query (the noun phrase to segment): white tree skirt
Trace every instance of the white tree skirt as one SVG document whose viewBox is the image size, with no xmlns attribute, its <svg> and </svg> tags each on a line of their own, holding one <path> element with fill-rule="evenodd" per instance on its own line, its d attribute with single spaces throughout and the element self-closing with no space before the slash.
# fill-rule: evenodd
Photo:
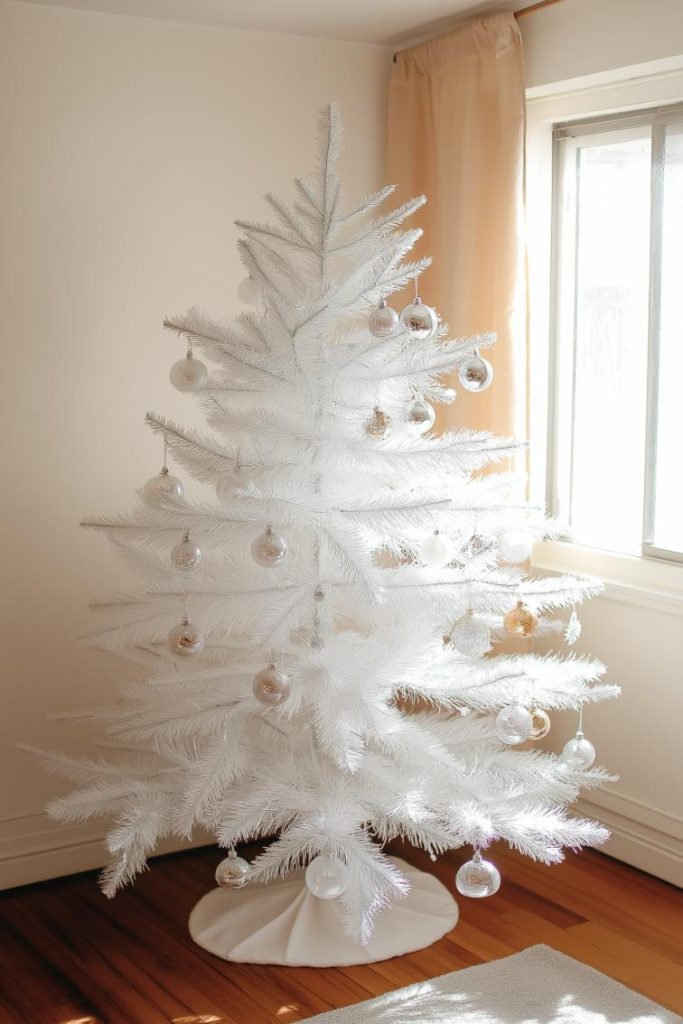
<svg viewBox="0 0 683 1024">
<path fill-rule="evenodd" d="M 450 892 L 432 875 L 419 870 L 397 858 L 391 857 L 392 861 L 410 881 L 412 888 L 407 897 L 378 914 L 374 935 L 367 945 L 362 945 L 344 932 L 341 909 L 336 900 L 322 900 L 310 894 L 303 881 L 303 870 L 264 885 L 256 883 L 239 890 L 229 891 L 217 888 L 201 898 L 189 916 L 189 932 L 197 944 L 225 960 L 253 963 L 326 967 L 375 962 L 423 948 L 435 942 L 454 927 L 458 918 L 458 907 Z"/>
</svg>

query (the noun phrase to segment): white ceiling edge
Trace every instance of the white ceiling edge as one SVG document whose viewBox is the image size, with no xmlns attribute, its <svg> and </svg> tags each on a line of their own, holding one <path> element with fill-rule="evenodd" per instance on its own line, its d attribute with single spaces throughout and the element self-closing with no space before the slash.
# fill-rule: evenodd
<svg viewBox="0 0 683 1024">
<path fill-rule="evenodd" d="M 447 31 L 464 19 L 501 10 L 529 6 L 534 0 L 401 0 L 344 0 L 338 3 L 326 0 L 251 0 L 247 3 L 242 0 L 12 0 L 18 3 L 104 14 L 135 17 L 213 27 L 312 37 L 351 43 L 361 43 L 405 48 Z"/>
</svg>

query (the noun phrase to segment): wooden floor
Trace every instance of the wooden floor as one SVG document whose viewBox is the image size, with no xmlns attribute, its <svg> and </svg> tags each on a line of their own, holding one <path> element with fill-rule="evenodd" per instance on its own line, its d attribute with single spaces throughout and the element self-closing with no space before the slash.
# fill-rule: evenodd
<svg viewBox="0 0 683 1024">
<path fill-rule="evenodd" d="M 683 892 L 595 852 L 573 855 L 560 867 L 543 868 L 501 849 L 493 856 L 503 873 L 503 886 L 497 896 L 484 900 L 460 900 L 461 920 L 451 933 L 427 950 L 369 966 L 334 969 L 260 967 L 225 963 L 193 945 L 186 931 L 188 913 L 196 899 L 212 886 L 213 871 L 220 855 L 212 848 L 156 859 L 150 872 L 112 902 L 101 897 L 91 873 L 10 891 L 0 895 L 0 926 L 2 949 L 0 976 L 0 1022 L 8 1024 L 286 1024 L 424 979 L 510 954 L 541 942 L 583 961 L 671 1009 L 683 1014 Z M 443 858 L 434 866 L 413 851 L 401 851 L 409 860 L 438 874 L 449 887 L 462 856 Z"/>
</svg>

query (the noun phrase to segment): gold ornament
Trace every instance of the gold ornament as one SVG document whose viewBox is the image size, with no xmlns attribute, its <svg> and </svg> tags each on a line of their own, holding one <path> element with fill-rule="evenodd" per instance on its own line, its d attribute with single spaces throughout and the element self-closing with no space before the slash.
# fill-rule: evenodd
<svg viewBox="0 0 683 1024">
<path fill-rule="evenodd" d="M 544 738 L 549 733 L 551 726 L 550 718 L 544 710 L 536 708 L 532 708 L 530 712 L 532 717 L 532 732 L 530 738 L 535 740 Z"/>
<path fill-rule="evenodd" d="M 365 422 L 364 427 L 365 434 L 370 437 L 380 439 L 384 438 L 387 434 L 391 425 L 391 418 L 381 410 L 379 406 L 374 406 L 373 415 Z"/>
<path fill-rule="evenodd" d="M 507 633 L 512 636 L 519 637 L 529 637 L 533 635 L 536 629 L 538 622 L 537 617 L 526 607 L 522 600 L 517 602 L 516 607 L 506 614 L 504 618 L 504 626 Z"/>
</svg>

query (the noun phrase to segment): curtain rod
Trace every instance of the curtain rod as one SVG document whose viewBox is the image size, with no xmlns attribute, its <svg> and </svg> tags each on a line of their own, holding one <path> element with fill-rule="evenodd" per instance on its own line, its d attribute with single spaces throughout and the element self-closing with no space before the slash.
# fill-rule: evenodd
<svg viewBox="0 0 683 1024">
<path fill-rule="evenodd" d="M 518 20 L 521 18 L 540 10 L 564 1 L 562 0 L 536 0 L 538 1 L 527 6 L 519 9 L 513 12 L 513 16 Z M 396 51 L 393 55 L 393 62 L 396 63 L 398 54 L 404 51 Z"/>
</svg>

